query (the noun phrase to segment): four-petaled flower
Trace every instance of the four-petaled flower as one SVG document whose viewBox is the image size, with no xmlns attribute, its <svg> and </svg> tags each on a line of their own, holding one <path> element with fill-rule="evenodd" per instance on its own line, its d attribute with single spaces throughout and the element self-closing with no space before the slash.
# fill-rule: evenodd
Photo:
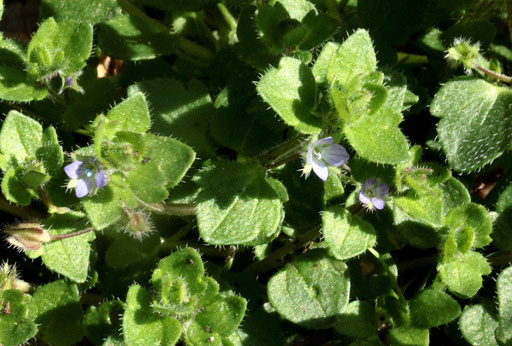
<svg viewBox="0 0 512 346">
<path fill-rule="evenodd" d="M 388 194 L 389 188 L 385 183 L 379 183 L 374 179 L 367 179 L 359 193 L 359 198 L 360 202 L 366 206 L 369 210 L 373 210 L 373 208 L 379 209 L 383 209 L 385 203 L 383 198 Z"/>
<path fill-rule="evenodd" d="M 304 170 L 305 172 L 309 173 L 310 169 L 312 168 L 316 175 L 322 180 L 326 181 L 328 177 L 328 166 L 332 166 L 336 167 L 340 166 L 350 159 L 350 157 L 346 150 L 342 145 L 334 143 L 332 137 L 325 137 L 311 144 L 308 149 L 307 160 L 307 164 Z"/>
<path fill-rule="evenodd" d="M 75 188 L 76 196 L 79 198 L 89 195 L 95 194 L 98 189 L 107 185 L 107 178 L 103 171 L 100 169 L 99 164 L 93 157 L 87 157 L 82 160 L 84 161 L 77 160 L 68 165 L 64 169 L 66 174 L 71 179 L 68 185 L 68 188 Z"/>
</svg>

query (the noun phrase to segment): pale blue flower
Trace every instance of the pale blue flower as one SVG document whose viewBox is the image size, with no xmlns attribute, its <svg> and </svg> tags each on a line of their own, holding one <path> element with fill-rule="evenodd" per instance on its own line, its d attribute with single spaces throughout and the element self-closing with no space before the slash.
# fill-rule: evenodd
<svg viewBox="0 0 512 346">
<path fill-rule="evenodd" d="M 317 176 L 322 180 L 326 181 L 328 177 L 328 166 L 332 166 L 336 167 L 340 166 L 350 159 L 350 157 L 346 150 L 342 145 L 334 143 L 332 137 L 326 137 L 311 144 L 308 149 L 307 160 L 307 166 L 311 167 Z"/>
<path fill-rule="evenodd" d="M 107 185 L 107 178 L 104 172 L 100 169 L 99 164 L 93 157 L 86 157 L 83 161 L 77 160 L 64 167 L 65 172 L 69 178 L 71 178 L 70 182 L 68 185 L 69 189 L 75 187 L 76 197 L 81 198 L 87 195 L 94 195 L 98 189 Z"/>
<path fill-rule="evenodd" d="M 380 210 L 384 208 L 385 203 L 383 198 L 387 195 L 389 191 L 389 187 L 384 183 L 379 183 L 374 179 L 367 179 L 359 193 L 359 198 L 360 202 L 364 204 L 368 209 L 372 210 L 375 208 Z"/>
</svg>

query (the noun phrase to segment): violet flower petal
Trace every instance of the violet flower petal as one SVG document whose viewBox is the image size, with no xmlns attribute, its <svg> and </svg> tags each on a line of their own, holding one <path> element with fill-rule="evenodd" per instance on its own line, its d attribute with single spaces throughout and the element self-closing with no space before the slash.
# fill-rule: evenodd
<svg viewBox="0 0 512 346">
<path fill-rule="evenodd" d="M 322 161 L 314 159 L 312 162 L 312 166 L 313 170 L 318 177 L 324 181 L 326 181 L 328 177 L 328 168 Z"/>
<path fill-rule="evenodd" d="M 342 145 L 338 144 L 332 144 L 327 147 L 321 152 L 322 158 L 330 165 L 335 167 L 340 166 L 350 159 L 350 157 L 346 150 Z"/>
<path fill-rule="evenodd" d="M 100 170 L 98 170 L 95 176 L 95 183 L 97 188 L 101 188 L 107 185 L 107 180 L 105 174 Z"/>
<path fill-rule="evenodd" d="M 382 199 L 378 198 L 372 198 L 371 200 L 372 204 L 375 208 L 380 210 L 384 208 L 384 201 Z"/>
<path fill-rule="evenodd" d="M 81 172 L 81 168 L 84 163 L 81 161 L 75 161 L 70 164 L 64 167 L 64 170 L 67 176 L 72 179 L 78 179 L 80 176 Z"/>
<path fill-rule="evenodd" d="M 359 194 L 359 201 L 364 204 L 367 205 L 370 203 L 370 198 L 362 191 L 360 191 Z"/>
<path fill-rule="evenodd" d="M 81 180 L 78 180 L 75 190 L 77 198 L 81 198 L 87 195 L 92 189 L 92 182 L 91 180 L 79 179 Z"/>
<path fill-rule="evenodd" d="M 367 179 L 363 185 L 362 189 L 365 191 L 371 190 L 373 187 L 377 185 L 377 181 L 374 179 Z"/>
<path fill-rule="evenodd" d="M 377 195 L 381 197 L 385 197 L 388 193 L 389 191 L 389 187 L 384 183 L 380 183 L 377 187 Z"/>
</svg>

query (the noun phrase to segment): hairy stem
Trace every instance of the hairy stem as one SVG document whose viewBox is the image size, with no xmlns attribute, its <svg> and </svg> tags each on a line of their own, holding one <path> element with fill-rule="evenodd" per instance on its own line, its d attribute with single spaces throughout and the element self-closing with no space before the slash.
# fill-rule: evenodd
<svg viewBox="0 0 512 346">
<path fill-rule="evenodd" d="M 505 83 L 512 83 L 512 77 L 507 76 L 493 71 L 485 68 L 476 63 L 473 63 L 473 67 L 485 74 L 489 76 L 493 77 Z"/>
<path fill-rule="evenodd" d="M 74 237 L 79 236 L 86 233 L 93 231 L 94 229 L 93 227 L 89 227 L 89 228 L 66 234 L 58 235 L 51 235 L 51 240 L 60 240 Z"/>
</svg>

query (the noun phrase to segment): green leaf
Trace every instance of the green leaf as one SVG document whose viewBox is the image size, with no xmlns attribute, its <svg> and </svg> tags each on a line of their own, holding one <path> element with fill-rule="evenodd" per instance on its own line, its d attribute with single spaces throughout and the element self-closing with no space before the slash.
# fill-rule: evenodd
<svg viewBox="0 0 512 346">
<path fill-rule="evenodd" d="M 471 247 L 478 248 L 488 245 L 492 240 L 490 236 L 492 229 L 492 222 L 488 212 L 484 207 L 478 204 L 470 203 L 450 210 L 444 220 L 444 225 L 447 226 L 456 232 L 468 227 L 473 228 L 475 235 L 474 241 Z"/>
<path fill-rule="evenodd" d="M 151 160 L 150 162 L 158 165 L 164 174 L 167 181 L 167 188 L 171 188 L 177 185 L 183 178 L 194 161 L 196 156 L 194 151 L 187 145 L 168 137 L 156 136 L 148 133 L 144 135 L 145 154 L 143 158 L 147 158 Z"/>
<path fill-rule="evenodd" d="M 498 322 L 494 312 L 494 307 L 490 304 L 478 304 L 474 305 L 466 305 L 459 320 L 459 327 L 462 334 L 466 340 L 473 345 L 481 345 L 498 346 L 495 335 L 495 332 L 498 326 Z"/>
<path fill-rule="evenodd" d="M 393 258 L 390 254 L 381 254 L 381 261 L 371 254 L 367 253 L 352 259 L 348 263 L 350 273 L 351 289 L 350 297 L 365 298 L 373 299 L 386 294 L 392 289 L 398 275 L 398 270 Z"/>
<path fill-rule="evenodd" d="M 397 126 L 396 122 L 397 114 L 391 111 L 387 112 L 379 112 L 375 114 L 366 114 L 356 121 L 344 126 L 343 130 L 350 144 L 360 156 L 372 162 L 387 164 L 396 164 L 407 161 L 409 157 L 408 154 L 409 146 L 406 138 Z"/>
<path fill-rule="evenodd" d="M 168 197 L 168 192 L 166 188 L 166 178 L 159 166 L 155 163 L 148 162 L 150 163 L 142 163 L 138 165 L 126 175 L 126 180 L 132 190 L 137 197 L 147 203 L 153 203 L 162 201 Z"/>
<path fill-rule="evenodd" d="M 42 145 L 42 139 L 43 135 L 42 126 L 36 121 L 16 111 L 12 110 L 7 115 L 2 125 L 0 132 L 0 151 L 11 159 L 11 157 L 15 159 L 18 164 L 20 164 L 27 159 L 32 159 L 36 157 L 36 152 Z"/>
<path fill-rule="evenodd" d="M 31 79 L 27 75 L 25 72 L 20 69 L 2 65 L 0 65 L 0 99 L 8 101 L 24 102 L 37 101 L 44 99 L 47 95 L 47 89 L 37 84 Z"/>
<path fill-rule="evenodd" d="M 143 93 L 136 93 L 131 95 L 122 102 L 114 107 L 108 112 L 107 117 L 108 121 L 114 123 L 115 132 L 124 131 L 139 133 L 143 134 L 149 130 L 151 126 L 151 120 L 146 100 Z"/>
<path fill-rule="evenodd" d="M 36 321 L 39 326 L 39 335 L 43 341 L 49 344 L 60 345 L 67 345 L 74 344 L 81 340 L 85 332 L 82 322 L 82 309 L 79 300 L 79 292 L 76 284 L 68 283 L 63 280 L 58 280 L 38 288 L 33 295 L 31 305 L 37 315 Z"/>
<path fill-rule="evenodd" d="M 329 16 L 321 13 L 317 14 L 315 10 L 312 10 L 303 18 L 300 26 L 288 32 L 284 35 L 283 40 L 287 47 L 291 47 L 298 46 L 300 50 L 306 51 L 312 49 L 321 44 L 332 36 L 338 27 L 338 22 Z"/>
<path fill-rule="evenodd" d="M 207 88 L 201 83 L 195 80 L 191 80 L 186 87 L 180 81 L 169 79 L 152 79 L 154 80 L 143 81 L 133 85 L 128 89 L 128 94 L 132 95 L 138 91 L 142 92 L 146 95 L 152 111 L 152 128 L 154 132 L 161 135 L 170 136 L 181 139 L 184 143 L 190 145 L 197 151 L 201 152 L 212 153 L 212 149 L 208 143 L 207 132 L 211 117 L 214 112 L 213 105 Z"/>
<path fill-rule="evenodd" d="M 184 248 L 166 257 L 160 261 L 151 278 L 153 285 L 157 288 L 159 295 L 158 305 L 165 311 L 173 314 L 184 315 L 192 314 L 199 304 L 199 300 L 204 293 L 210 293 L 210 296 L 215 296 L 218 291 L 218 284 L 203 279 L 204 271 L 204 266 L 200 255 L 194 250 L 190 248 Z M 210 287 L 210 291 L 206 290 Z"/>
<path fill-rule="evenodd" d="M 353 215 L 348 211 L 341 207 L 334 206 L 329 208 L 322 214 L 323 228 L 323 232 L 326 241 L 333 255 L 338 259 L 343 260 L 359 255 L 375 245 L 376 239 L 376 234 L 372 225 L 358 217 Z"/>
<path fill-rule="evenodd" d="M 87 280 L 89 269 L 90 243 L 95 237 L 95 232 L 90 232 L 85 234 L 65 239 L 48 242 L 43 244 L 41 248 L 42 253 L 41 258 L 46 267 L 51 270 L 64 276 L 78 283 L 82 283 Z M 59 235 L 66 234 L 87 228 L 86 222 L 82 219 L 71 214 L 56 214 L 43 221 L 44 228 L 49 230 L 50 234 L 55 235 Z"/>
<path fill-rule="evenodd" d="M 443 207 L 442 202 L 442 194 L 440 189 L 436 188 L 418 195 L 412 191 L 407 192 L 403 197 L 395 197 L 393 200 L 393 205 L 395 209 L 395 214 L 397 214 L 396 209 L 408 215 L 413 221 L 417 221 L 421 223 L 435 227 L 442 226 L 442 220 Z"/>
<path fill-rule="evenodd" d="M 272 108 L 288 125 L 293 127 L 298 131 L 305 134 L 313 134 L 321 132 L 321 124 L 320 119 L 315 117 L 312 113 L 315 107 L 316 90 L 316 86 L 313 75 L 308 67 L 296 59 L 286 57 L 282 58 L 278 68 L 272 68 L 266 72 L 257 84 L 257 90 L 260 95 Z"/>
<path fill-rule="evenodd" d="M 327 82 L 330 84 L 334 82 L 340 83 L 345 87 L 354 79 L 360 78 L 376 70 L 377 65 L 376 56 L 373 48 L 372 41 L 367 31 L 363 29 L 359 29 L 351 35 L 340 45 L 329 43 L 324 46 L 313 68 L 313 73 L 317 82 Z"/>
<path fill-rule="evenodd" d="M 78 23 L 64 20 L 57 23 L 53 18 L 48 18 L 39 27 L 36 33 L 32 38 L 28 47 L 27 56 L 28 73 L 38 79 L 49 78 L 53 73 L 58 72 L 65 76 L 81 70 L 85 65 L 91 53 L 92 46 L 93 32 L 92 25 L 88 23 Z"/>
<path fill-rule="evenodd" d="M 62 167 L 64 163 L 64 154 L 59 142 L 55 128 L 52 126 L 50 126 L 44 130 L 41 142 L 42 142 L 42 146 L 37 149 L 36 154 L 37 158 L 42 161 L 47 172 L 53 175 L 58 173 L 58 172 Z"/>
<path fill-rule="evenodd" d="M 389 337 L 392 345 L 408 345 L 429 346 L 429 330 L 426 328 L 420 328 L 408 325 L 403 326 L 393 327 L 389 333 Z"/>
<path fill-rule="evenodd" d="M 334 327 L 337 332 L 355 338 L 365 338 L 377 335 L 377 318 L 375 312 L 375 308 L 369 302 L 356 300 L 348 304 L 344 309 L 341 315 L 336 320 Z"/>
<path fill-rule="evenodd" d="M 197 217 L 200 236 L 209 244 L 234 244 L 257 245 L 263 244 L 277 236 L 284 216 L 281 197 L 286 196 L 285 188 L 278 181 L 265 177 L 264 171 L 256 167 L 251 167 L 228 161 L 220 161 L 213 165 L 209 166 L 194 177 L 195 181 L 202 189 L 198 196 Z"/>
<path fill-rule="evenodd" d="M 471 203 L 471 197 L 467 189 L 460 181 L 453 177 L 450 177 L 449 179 L 439 185 L 442 191 L 443 209 L 443 213 L 445 214 L 452 209 L 459 206 Z"/>
<path fill-rule="evenodd" d="M 237 334 L 238 334 L 241 344 L 250 346 L 267 345 L 285 345 L 284 334 L 279 324 L 280 320 L 277 318 L 277 314 L 273 314 L 266 312 L 263 308 L 259 308 L 255 311 L 249 311 L 244 320 Z"/>
<path fill-rule="evenodd" d="M 106 22 L 98 24 L 99 31 L 98 36 L 99 44 L 102 50 L 109 56 L 125 60 L 139 60 L 150 59 L 171 54 L 176 48 L 178 39 L 170 30 L 165 30 L 151 22 L 139 17 L 126 14 L 120 14 Z"/>
<path fill-rule="evenodd" d="M 20 180 L 17 170 L 13 168 L 9 168 L 5 173 L 2 180 L 1 186 L 3 194 L 8 201 L 24 206 L 26 206 L 30 204 L 33 197 L 36 197 L 33 192 L 34 191 L 30 189 Z"/>
<path fill-rule="evenodd" d="M 43 0 L 41 4 L 41 10 L 40 17 L 44 19 L 52 16 L 57 21 L 67 20 L 77 22 L 82 22 L 94 24 L 107 20 L 120 12 L 120 8 L 117 4 L 117 0 L 75 0 L 71 1 L 49 0 Z"/>
<path fill-rule="evenodd" d="M 462 77 L 448 82 L 436 93 L 430 107 L 431 113 L 435 116 L 441 117 L 437 127 L 439 137 L 450 166 L 455 170 L 464 172 L 471 171 L 483 166 L 502 154 L 509 145 L 510 141 L 511 118 L 508 106 L 512 101 L 512 92 L 507 89 L 494 86 L 481 79 Z"/>
<path fill-rule="evenodd" d="M 284 48 L 281 42 L 282 35 L 285 33 L 286 25 L 291 25 L 290 17 L 287 11 L 281 2 L 277 1 L 273 5 L 267 4 L 260 6 L 255 14 L 254 19 L 260 39 L 271 47 L 276 54 Z"/>
<path fill-rule="evenodd" d="M 105 228 L 126 216 L 123 206 L 126 206 L 132 208 L 137 206 L 137 202 L 133 193 L 122 180 L 120 176 L 115 174 L 110 177 L 109 184 L 98 191 L 97 195 L 83 198 L 82 203 L 89 220 L 91 224 L 97 231 Z"/>
<path fill-rule="evenodd" d="M 410 309 L 411 317 L 416 326 L 428 328 L 435 327 L 448 323 L 455 319 L 460 315 L 461 311 L 457 301 L 442 291 L 430 288 L 421 291 L 410 301 Z"/>
<path fill-rule="evenodd" d="M 497 287 L 498 305 L 499 313 L 498 320 L 499 324 L 496 330 L 496 338 L 500 344 L 509 345 L 512 341 L 512 267 L 508 267 L 499 274 L 497 281 Z"/>
<path fill-rule="evenodd" d="M 285 318 L 290 321 L 309 328 L 318 329 L 330 328 L 339 314 L 341 314 L 348 302 L 350 287 L 350 283 L 347 266 L 342 262 L 328 257 L 323 249 L 311 250 L 305 254 L 298 257 L 291 263 L 287 265 L 277 273 L 273 275 L 268 284 L 267 293 L 272 306 Z"/>
<path fill-rule="evenodd" d="M 204 311 L 200 311 L 195 318 L 196 322 L 205 329 L 209 328 L 212 332 L 217 333 L 222 336 L 228 336 L 237 330 L 244 316 L 247 304 L 246 300 L 244 298 L 236 296 L 219 296 L 215 301 L 205 307 Z"/>
<path fill-rule="evenodd" d="M 310 1 L 306 0 L 279 0 L 278 2 L 285 8 L 290 17 L 301 22 L 306 15 L 312 11 L 315 11 L 315 7 Z"/>
<path fill-rule="evenodd" d="M 30 317 L 28 313 L 30 301 L 30 296 L 25 294 L 19 290 L 12 289 L 10 290 L 0 291 L 0 308 L 3 313 L 0 313 L 0 344 L 7 346 L 12 345 L 16 345 L 25 343 L 30 339 L 35 336 L 38 330 L 36 323 Z M 7 307 L 8 303 L 10 308 L 10 313 L 5 313 Z"/>
<path fill-rule="evenodd" d="M 122 337 L 118 334 L 121 327 L 121 321 L 120 317 L 124 309 L 125 303 L 119 300 L 111 300 L 100 304 L 99 306 L 91 306 L 83 318 L 83 324 L 86 329 L 86 337 L 96 345 L 103 344 L 103 341 L 109 338 L 115 339 L 118 343 L 122 343 Z"/>
<path fill-rule="evenodd" d="M 490 274 L 491 268 L 484 257 L 480 253 L 472 251 L 465 253 L 456 252 L 453 256 L 447 249 L 445 244 L 445 253 L 442 259 L 438 265 L 438 270 L 442 280 L 448 287 L 450 291 L 462 297 L 471 297 L 475 295 L 482 286 L 482 275 Z"/>
<path fill-rule="evenodd" d="M 123 329 L 124 343 L 132 345 L 174 345 L 178 340 L 181 334 L 181 324 L 177 319 L 158 315 L 154 313 L 150 306 L 150 296 L 144 288 L 138 285 L 134 285 L 129 288 L 126 300 L 126 308 L 123 317 Z"/>
</svg>

